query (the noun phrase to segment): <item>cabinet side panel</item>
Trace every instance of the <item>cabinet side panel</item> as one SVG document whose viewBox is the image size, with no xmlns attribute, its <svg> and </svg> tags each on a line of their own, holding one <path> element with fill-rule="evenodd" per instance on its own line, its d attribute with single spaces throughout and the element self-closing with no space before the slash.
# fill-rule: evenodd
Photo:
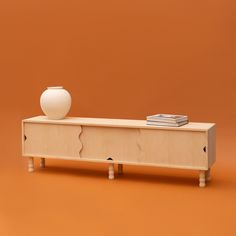
<svg viewBox="0 0 236 236">
<path fill-rule="evenodd" d="M 26 155 L 25 154 L 24 147 L 25 140 L 24 135 L 25 137 L 24 132 L 25 134 L 24 129 L 24 123 L 22 120 L 21 125 L 21 142 L 22 144 L 21 148 L 22 152 L 22 156 Z"/>
<path fill-rule="evenodd" d="M 208 132 L 208 155 L 209 159 L 208 166 L 209 168 L 213 165 L 216 160 L 216 126 L 213 126 Z"/>
<path fill-rule="evenodd" d="M 25 155 L 34 156 L 34 155 L 39 156 L 47 156 L 68 158 L 71 157 L 78 157 L 82 146 L 80 141 L 79 136 L 81 132 L 81 126 L 65 125 L 43 124 L 29 123 L 25 123 L 25 128 L 24 132 L 26 136 L 26 140 L 24 143 L 24 151 Z"/>
</svg>

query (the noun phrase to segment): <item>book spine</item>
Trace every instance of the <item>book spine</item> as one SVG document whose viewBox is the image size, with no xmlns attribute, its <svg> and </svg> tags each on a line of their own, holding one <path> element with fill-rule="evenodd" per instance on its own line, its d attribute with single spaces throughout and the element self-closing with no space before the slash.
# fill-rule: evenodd
<svg viewBox="0 0 236 236">
<path fill-rule="evenodd" d="M 148 125 L 159 126 L 163 126 L 178 127 L 184 125 L 188 123 L 188 121 L 179 123 L 170 123 L 156 122 L 150 121 L 152 122 L 148 121 L 147 122 L 146 124 Z"/>
<path fill-rule="evenodd" d="M 183 119 L 173 120 L 162 119 L 158 119 L 148 118 L 147 121 L 159 122 L 172 123 L 176 123 L 183 122 L 189 120 L 187 118 Z"/>
</svg>

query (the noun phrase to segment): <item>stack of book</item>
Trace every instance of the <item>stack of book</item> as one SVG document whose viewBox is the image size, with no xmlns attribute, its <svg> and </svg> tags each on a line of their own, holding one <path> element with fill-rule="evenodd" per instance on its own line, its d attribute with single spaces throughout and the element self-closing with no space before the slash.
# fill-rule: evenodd
<svg viewBox="0 0 236 236">
<path fill-rule="evenodd" d="M 188 116 L 184 115 L 180 115 L 164 114 L 157 114 L 155 115 L 147 116 L 147 125 L 163 126 L 167 126 L 178 127 L 184 125 L 188 123 Z"/>
</svg>

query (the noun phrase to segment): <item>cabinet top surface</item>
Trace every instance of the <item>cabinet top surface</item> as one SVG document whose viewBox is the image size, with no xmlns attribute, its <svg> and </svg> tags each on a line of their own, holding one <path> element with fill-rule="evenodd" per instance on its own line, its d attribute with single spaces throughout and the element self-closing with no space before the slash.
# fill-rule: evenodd
<svg viewBox="0 0 236 236">
<path fill-rule="evenodd" d="M 141 120 L 119 119 L 97 118 L 75 117 L 68 117 L 64 119 L 60 120 L 51 120 L 49 119 L 45 116 L 37 116 L 32 118 L 24 119 L 23 122 L 26 123 L 41 123 L 52 124 L 73 125 L 95 126 L 112 127 L 137 128 L 153 129 L 170 130 L 176 130 L 197 131 L 206 131 L 208 130 L 216 124 L 213 123 L 205 123 L 189 122 L 188 124 L 178 127 L 177 127 L 155 126 L 146 124 L 146 120 Z"/>
</svg>

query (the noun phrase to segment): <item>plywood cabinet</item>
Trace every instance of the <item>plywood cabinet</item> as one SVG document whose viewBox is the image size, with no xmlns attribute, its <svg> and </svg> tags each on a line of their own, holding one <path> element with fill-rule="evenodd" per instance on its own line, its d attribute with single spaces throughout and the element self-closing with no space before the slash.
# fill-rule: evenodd
<svg viewBox="0 0 236 236">
<path fill-rule="evenodd" d="M 119 172 L 122 172 L 122 164 L 147 165 L 165 167 L 194 169 L 200 171 L 200 186 L 205 186 L 205 182 L 206 178 L 210 178 L 210 169 L 215 161 L 215 124 L 209 123 L 190 123 L 181 127 L 164 127 L 150 126 L 146 125 L 146 121 L 140 120 L 102 119 L 96 118 L 69 118 L 62 120 L 49 120 L 45 117 L 41 116 L 27 119 L 22 121 L 22 150 L 23 156 L 29 157 L 29 170 L 33 171 L 33 157 L 40 157 L 42 166 L 45 166 L 45 158 L 58 158 L 72 160 L 106 162 L 109 164 L 109 179 L 114 179 L 114 164 L 119 164 Z"/>
</svg>

